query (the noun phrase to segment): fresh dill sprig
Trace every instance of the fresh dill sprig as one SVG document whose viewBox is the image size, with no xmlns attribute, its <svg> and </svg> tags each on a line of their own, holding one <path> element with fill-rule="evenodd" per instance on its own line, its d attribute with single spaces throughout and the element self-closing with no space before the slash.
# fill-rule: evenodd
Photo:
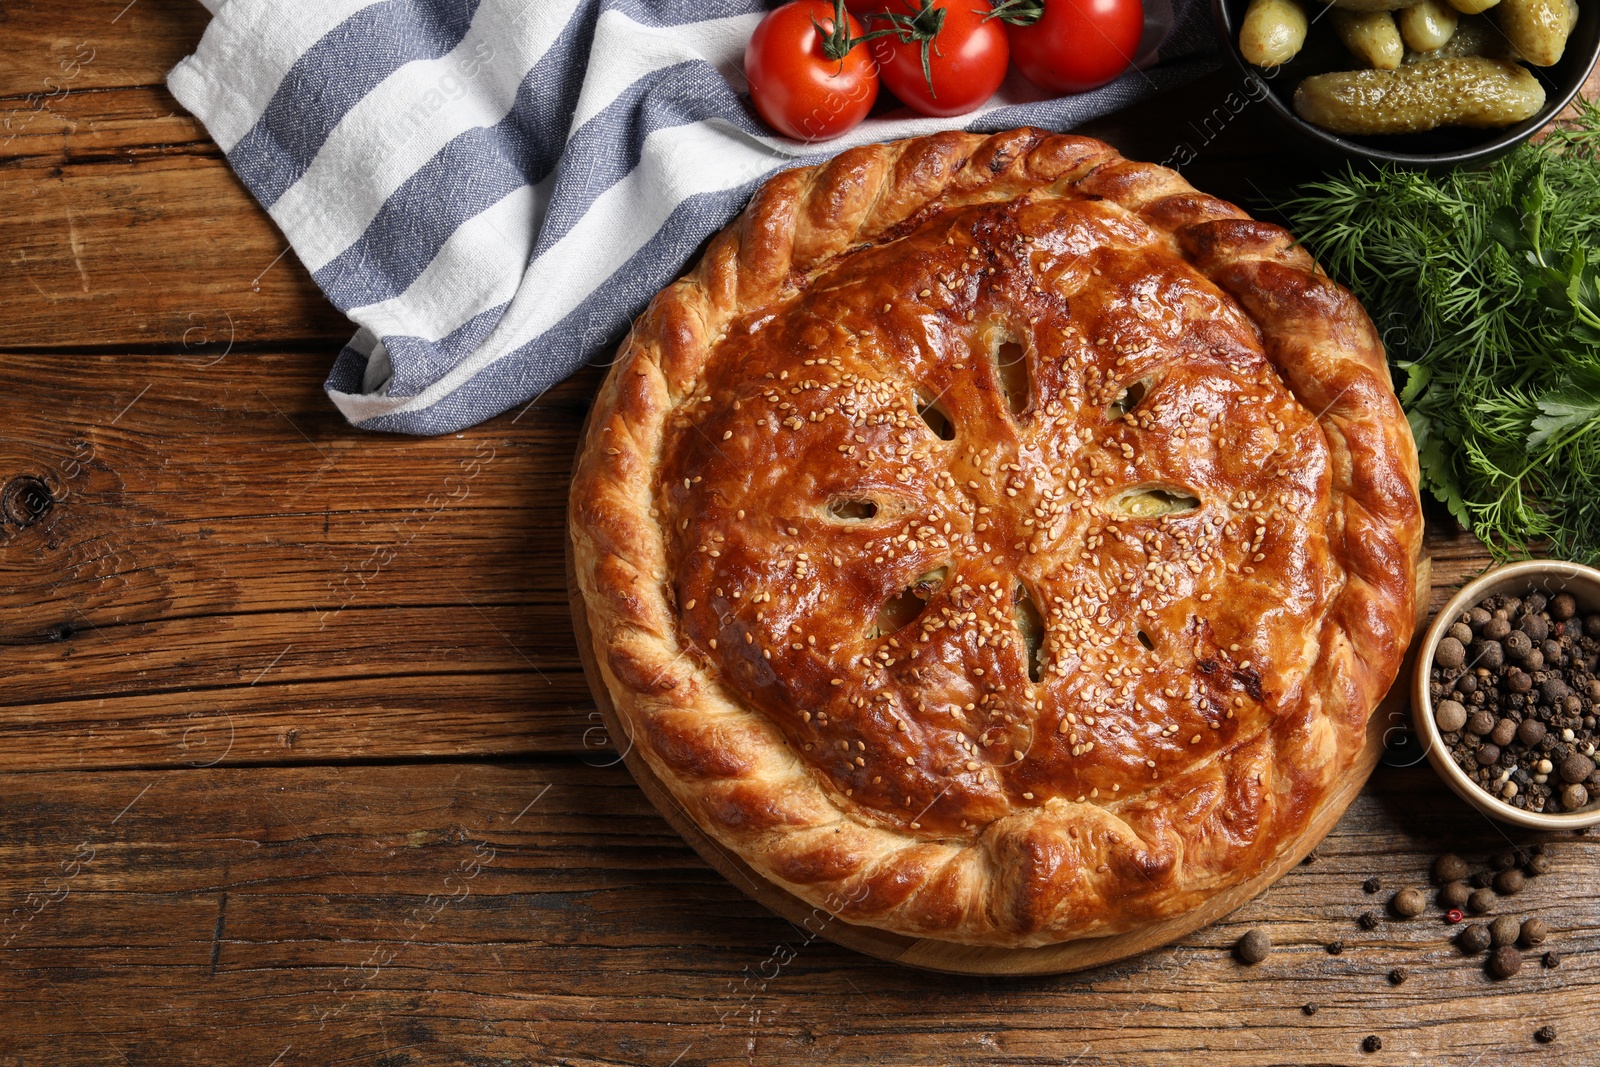
<svg viewBox="0 0 1600 1067">
<path fill-rule="evenodd" d="M 1319 262 L 1364 303 L 1383 337 L 1417 444 L 1425 485 L 1500 558 L 1525 554 L 1540 541 L 1564 558 L 1586 561 L 1600 559 L 1600 104 L 1579 99 L 1577 117 L 1554 128 L 1540 144 L 1525 144 L 1485 169 L 1430 175 L 1388 167 L 1368 176 L 1353 172 L 1304 186 L 1284 209 Z"/>
</svg>

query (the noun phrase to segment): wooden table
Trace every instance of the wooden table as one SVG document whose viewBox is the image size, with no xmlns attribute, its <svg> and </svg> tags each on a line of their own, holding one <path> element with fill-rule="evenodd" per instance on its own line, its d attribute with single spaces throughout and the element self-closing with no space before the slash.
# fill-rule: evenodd
<svg viewBox="0 0 1600 1067">
<path fill-rule="evenodd" d="M 0 342 L 0 665 L 0 1067 L 30 1065 L 837 1064 L 1573 1064 L 1599 1062 L 1600 838 L 1565 836 L 1551 844 L 1556 867 L 1514 903 L 1549 922 L 1567 962 L 1494 986 L 1431 919 L 1360 929 L 1364 878 L 1415 884 L 1441 848 L 1482 855 L 1508 839 L 1445 792 L 1428 769 L 1381 769 L 1314 861 L 1220 924 L 1131 962 L 1062 979 L 976 980 L 918 972 L 858 957 L 770 916 L 702 863 L 647 806 L 600 728 L 574 653 L 562 568 L 563 504 L 571 453 L 597 375 L 587 372 L 474 431 L 424 441 L 352 432 L 319 387 L 348 332 L 206 136 L 160 86 L 166 71 L 199 40 L 205 12 L 190 0 L 88 0 L 72 5 L 0 3 L 7 61 L 0 69 Z M 1134 157 L 1164 160 L 1186 143 L 1199 157 L 1185 171 L 1198 186 L 1260 208 L 1309 171 L 1218 76 L 1092 127 Z M 1480 547 L 1434 515 L 1435 604 L 1486 561 Z M 1232 962 L 1227 946 L 1254 925 L 1268 926 L 1279 948 L 1253 970 Z M 1549 1046 L 1531 1037 L 1546 1022 L 1560 1034 Z"/>
</svg>

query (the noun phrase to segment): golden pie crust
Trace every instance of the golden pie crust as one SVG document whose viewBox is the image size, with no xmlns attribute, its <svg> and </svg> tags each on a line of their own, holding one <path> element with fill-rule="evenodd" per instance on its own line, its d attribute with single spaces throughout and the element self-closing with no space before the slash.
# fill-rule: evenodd
<svg viewBox="0 0 1600 1067">
<path fill-rule="evenodd" d="M 689 274 L 663 291 L 637 321 L 597 397 L 572 487 L 570 533 L 599 668 L 632 744 L 701 828 L 779 886 L 845 920 L 908 935 L 1017 948 L 1118 932 L 1182 912 L 1259 872 L 1290 846 L 1362 750 L 1368 716 L 1393 681 L 1412 632 L 1421 528 L 1415 448 L 1368 315 L 1282 230 L 1191 188 L 1175 171 L 1125 160 L 1099 141 L 1023 129 L 990 136 L 950 133 L 846 151 L 828 164 L 771 178 Z"/>
</svg>

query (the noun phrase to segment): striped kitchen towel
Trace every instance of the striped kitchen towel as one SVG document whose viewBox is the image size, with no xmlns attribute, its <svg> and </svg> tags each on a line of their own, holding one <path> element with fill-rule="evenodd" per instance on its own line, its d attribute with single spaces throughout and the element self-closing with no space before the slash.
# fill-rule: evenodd
<svg viewBox="0 0 1600 1067">
<path fill-rule="evenodd" d="M 744 45 L 768 4 L 749 0 L 203 0 L 214 16 L 196 52 L 171 71 L 168 84 L 179 101 L 203 122 L 247 187 L 268 210 L 320 287 L 358 328 L 326 380 L 327 393 L 353 424 L 420 435 L 454 431 L 528 401 L 590 360 L 604 359 L 651 296 L 679 275 L 704 239 L 736 215 L 762 180 L 779 169 L 819 161 L 849 146 L 955 128 L 989 132 L 1028 123 L 1061 130 L 1193 77 L 1214 64 L 1204 0 L 1146 0 L 1149 29 L 1142 67 L 1091 94 L 1049 100 L 1014 73 L 990 104 L 970 115 L 935 121 L 885 107 L 846 136 L 818 147 L 775 137 L 753 114 L 741 70 Z"/>
</svg>

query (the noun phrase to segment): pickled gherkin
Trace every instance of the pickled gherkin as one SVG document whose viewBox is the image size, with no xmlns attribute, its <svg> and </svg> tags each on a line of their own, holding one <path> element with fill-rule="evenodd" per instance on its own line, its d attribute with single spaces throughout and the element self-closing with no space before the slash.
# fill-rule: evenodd
<svg viewBox="0 0 1600 1067">
<path fill-rule="evenodd" d="M 1301 118 L 1333 133 L 1359 135 L 1416 133 L 1443 126 L 1502 127 L 1533 117 L 1545 103 L 1545 90 L 1527 69 L 1508 61 L 1479 57 L 1462 57 L 1429 60 L 1403 66 L 1397 70 L 1365 70 L 1315 75 L 1304 80 L 1295 92 L 1294 107 Z"/>
</svg>

